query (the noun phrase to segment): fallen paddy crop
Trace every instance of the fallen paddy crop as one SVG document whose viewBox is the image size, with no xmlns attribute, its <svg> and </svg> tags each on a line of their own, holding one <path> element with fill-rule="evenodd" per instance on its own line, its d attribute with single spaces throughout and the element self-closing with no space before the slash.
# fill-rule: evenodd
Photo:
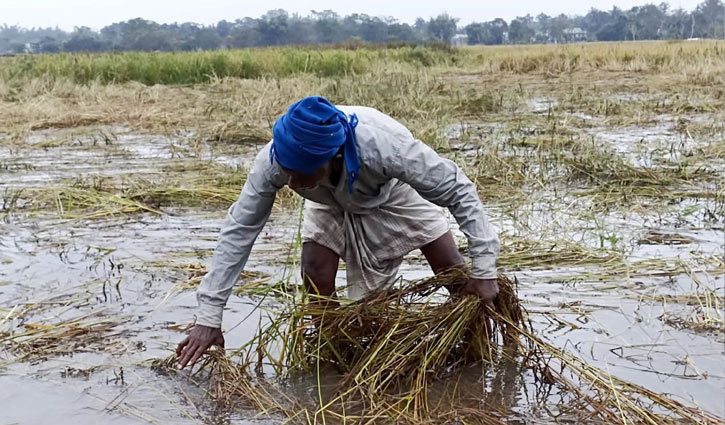
<svg viewBox="0 0 725 425">
<path fill-rule="evenodd" d="M 542 392 L 536 398 L 541 408 L 566 421 L 606 423 L 676 424 L 685 421 L 707 424 L 722 423 L 717 417 L 640 386 L 615 377 L 550 344 L 534 334 L 524 313 L 517 304 L 514 283 L 504 278 L 498 279 L 502 290 L 495 312 L 484 313 L 481 304 L 474 298 L 445 299 L 436 294 L 438 290 L 463 278 L 455 274 L 417 282 L 355 302 L 340 300 L 340 306 L 331 305 L 332 300 L 316 298 L 305 293 L 291 294 L 258 335 L 228 356 L 219 351 L 210 353 L 193 376 L 208 384 L 211 397 L 229 409 L 253 408 L 264 414 L 281 414 L 293 423 L 336 423 L 348 421 L 370 423 L 439 423 L 450 417 L 486 423 L 504 423 L 511 412 L 465 408 L 456 385 L 447 388 L 441 393 L 431 392 L 442 377 L 452 377 L 476 364 L 485 377 L 496 355 L 508 356 L 534 375 Z M 284 390 L 304 372 L 316 377 L 316 393 L 309 398 L 300 398 Z M 339 376 L 332 385 L 322 383 L 322 374 Z M 172 357 L 157 364 L 161 368 L 174 366 Z M 486 327 L 487 315 L 495 324 L 494 328 Z"/>
<path fill-rule="evenodd" d="M 206 265 L 196 262 L 188 263 L 183 263 L 168 261 L 157 261 L 145 263 L 144 266 L 158 268 L 168 273 L 177 272 L 180 276 L 180 280 L 170 291 L 167 297 L 172 296 L 184 291 L 193 290 L 197 288 L 207 271 Z M 233 292 L 237 294 L 247 293 L 248 294 L 255 289 L 269 286 L 271 276 L 266 273 L 257 271 L 243 270 L 239 278 L 239 281 Z"/>
<path fill-rule="evenodd" d="M 76 318 L 54 322 L 45 321 L 37 322 L 24 322 L 0 334 L 0 347 L 14 356 L 8 361 L 15 362 L 27 361 L 36 362 L 57 356 L 72 355 L 76 353 L 91 351 L 103 351 L 107 353 L 121 352 L 125 349 L 124 344 L 114 343 L 114 337 L 119 337 L 125 333 L 117 327 L 124 320 L 120 318 L 98 317 L 100 312 L 93 312 Z"/>
<path fill-rule="evenodd" d="M 59 217 L 67 219 L 95 219 L 120 215 L 131 215 L 137 213 L 163 214 L 161 208 L 198 207 L 206 208 L 225 207 L 236 201 L 246 178 L 246 170 L 239 167 L 230 167 L 210 162 L 195 162 L 191 167 L 187 164 L 163 169 L 161 179 L 158 175 L 118 177 L 88 180 L 79 179 L 54 187 L 30 188 L 18 189 L 4 199 L 4 205 L 0 212 L 31 212 L 36 213 L 53 212 Z M 292 194 L 289 190 L 282 190 L 277 197 L 277 204 L 280 208 L 293 203 Z"/>
<path fill-rule="evenodd" d="M 97 422 L 126 410 L 155 423 L 184 423 L 191 415 L 178 405 L 193 406 L 190 423 L 267 417 L 295 422 L 460 422 L 722 423 L 722 281 L 723 177 L 722 41 L 675 43 L 605 43 L 559 46 L 467 48 L 452 52 L 401 50 L 386 52 L 305 50 L 284 60 L 279 49 L 219 53 L 229 65 L 253 56 L 262 73 L 252 78 L 194 73 L 195 60 L 212 70 L 215 56 L 202 54 L 41 57 L 31 73 L 9 77 L 0 60 L 0 244 L 0 336 L 29 334 L 4 343 L 0 384 L 13 388 L 35 376 L 63 376 L 63 389 L 104 395 L 110 407 Z M 473 180 L 502 239 L 501 272 L 518 277 L 521 304 L 530 311 L 511 350 L 499 337 L 485 360 L 425 374 L 425 392 L 395 392 L 406 380 L 358 379 L 339 361 L 311 320 L 320 308 L 303 303 L 295 253 L 299 198 L 287 190 L 278 196 L 273 217 L 250 258 L 250 269 L 266 275 L 244 275 L 224 317 L 228 352 L 216 352 L 193 374 L 154 375 L 143 361 L 167 356 L 195 315 L 193 293 L 207 267 L 226 208 L 236 200 L 253 157 L 271 136 L 271 125 L 291 102 L 307 94 L 322 94 L 336 103 L 374 106 L 400 120 L 420 139 L 460 165 Z M 297 328 L 301 369 L 278 376 L 281 348 L 274 336 L 284 335 L 291 318 L 304 314 Z M 417 252 L 400 269 L 406 280 L 416 282 L 429 272 Z M 467 307 L 432 293 L 428 306 L 439 313 L 445 308 L 468 315 Z M 163 78 L 198 82 L 162 84 L 157 70 L 178 65 L 181 72 Z M 383 302 L 402 326 L 422 325 Z M 262 356 L 262 374 L 257 373 L 259 335 L 270 339 Z M 324 317 L 359 331 L 342 311 Z M 73 321 L 92 311 L 107 311 L 109 323 L 96 323 L 102 316 Z M 81 73 L 62 65 L 75 58 L 85 65 Z M 132 396 L 136 388 L 148 388 L 149 382 L 163 389 Z M 384 402 L 364 388 L 388 389 Z M 118 65 L 117 79 L 95 73 Z M 342 383 L 362 383 L 351 392 L 337 391 Z M 115 379 L 119 364 L 126 370 L 126 385 Z M 371 365 L 394 364 L 395 357 L 380 357 Z M 125 264 L 122 275 L 105 261 Z M 335 71 L 320 65 L 348 61 Z M 74 336 L 88 344 L 72 345 L 66 336 Z M 304 68 L 307 53 L 319 60 Z M 318 346 L 326 361 L 317 368 Z M 264 69 L 284 63 L 278 74 Z M 355 359 L 364 355 L 336 350 Z M 82 371 L 95 371 L 89 381 Z"/>
</svg>

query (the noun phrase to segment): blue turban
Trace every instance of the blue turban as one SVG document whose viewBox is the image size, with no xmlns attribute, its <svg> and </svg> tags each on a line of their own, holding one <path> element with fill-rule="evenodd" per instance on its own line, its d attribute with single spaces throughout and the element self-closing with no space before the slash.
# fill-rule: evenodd
<svg viewBox="0 0 725 425">
<path fill-rule="evenodd" d="M 291 105 L 286 113 L 277 120 L 273 128 L 273 137 L 270 160 L 276 160 L 282 167 L 308 174 L 312 174 L 320 167 L 330 161 L 343 146 L 345 164 L 348 174 L 349 190 L 352 194 L 352 184 L 358 177 L 360 163 L 357 153 L 355 134 L 354 130 L 358 122 L 357 116 L 354 114 L 348 119 L 345 113 L 339 110 L 326 99 L 318 96 L 311 96 L 303 99 Z"/>
</svg>

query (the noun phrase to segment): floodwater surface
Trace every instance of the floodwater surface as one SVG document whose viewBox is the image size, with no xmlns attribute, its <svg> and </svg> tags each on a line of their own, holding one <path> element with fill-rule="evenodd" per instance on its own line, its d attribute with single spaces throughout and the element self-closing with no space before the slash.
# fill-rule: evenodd
<svg viewBox="0 0 725 425">
<path fill-rule="evenodd" d="M 135 133 L 123 127 L 37 131 L 24 147 L 0 146 L 0 197 L 4 206 L 0 237 L 0 423 L 40 423 L 109 424 L 260 423 L 254 412 L 226 412 L 213 405 L 189 378 L 189 371 L 164 375 L 151 368 L 151 361 L 169 357 L 194 318 L 196 302 L 192 288 L 183 287 L 199 264 L 208 264 L 226 208 L 217 206 L 165 207 L 161 213 L 114 214 L 92 219 L 64 219 L 57 210 L 27 211 L 23 193 L 97 179 L 113 183 L 125 176 L 157 178 L 165 166 L 186 162 L 215 161 L 224 165 L 248 165 L 258 146 L 191 146 L 189 137 L 174 138 Z M 601 211 L 573 193 L 565 194 L 543 191 L 531 194 L 532 202 L 514 214 L 502 203 L 487 205 L 491 220 L 502 233 L 502 270 L 520 281 L 519 293 L 538 336 L 607 372 L 721 417 L 725 415 L 725 338 L 723 334 L 724 246 L 722 217 L 711 216 L 719 207 L 715 199 L 675 199 L 667 210 Z M 468 400 L 494 406 L 510 420 L 555 422 L 536 396 L 535 376 L 514 360 L 501 359 L 492 367 L 465 375 L 470 380 Z M 297 273 L 294 249 L 299 227 L 299 207 L 276 209 L 255 246 L 246 269 L 269 274 L 271 282 Z M 631 155 L 634 164 L 642 163 L 643 143 L 655 150 L 675 143 L 690 148 L 694 141 L 681 139 L 666 117 L 662 123 L 634 131 L 588 128 L 603 143 L 611 143 L 621 155 Z M 232 295 L 225 311 L 224 325 L 227 348 L 238 347 L 253 337 L 275 301 Z M 611 260 L 581 264 L 563 259 L 570 252 L 555 245 L 562 239 Z M 432 275 L 418 251 L 408 256 L 400 271 L 404 279 L 413 280 Z M 522 262 L 516 255 L 522 251 L 522 239 L 540 252 L 554 252 L 549 260 Z M 547 113 L 554 105 L 546 100 L 536 100 L 530 105 L 534 113 Z M 313 383 L 302 378 L 295 391 L 310 393 Z M 344 270 L 339 271 L 338 284 L 344 286 Z M 451 220 L 457 239 L 466 241 Z"/>
</svg>

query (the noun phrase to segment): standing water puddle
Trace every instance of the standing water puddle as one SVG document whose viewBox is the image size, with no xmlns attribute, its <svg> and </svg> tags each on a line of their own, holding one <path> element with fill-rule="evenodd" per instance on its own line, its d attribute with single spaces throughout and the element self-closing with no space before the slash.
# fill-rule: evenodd
<svg viewBox="0 0 725 425">
<path fill-rule="evenodd" d="M 168 357 L 185 334 L 184 327 L 194 320 L 196 303 L 193 291 L 178 288 L 189 278 L 188 265 L 208 264 L 226 208 L 166 208 L 163 215 L 140 213 L 89 220 L 57 218 L 53 212 L 32 214 L 22 210 L 6 211 L 0 229 L 0 335 L 6 343 L 0 353 L 0 423 L 37 423 L 55 417 L 78 424 L 105 423 L 250 423 L 256 412 L 223 412 L 205 400 L 204 391 L 185 378 L 187 372 L 163 376 L 150 369 L 150 360 Z M 625 258 L 601 265 L 554 264 L 506 269 L 520 281 L 519 293 L 538 336 L 613 375 L 721 416 L 725 415 L 723 403 L 725 340 L 721 331 L 688 328 L 687 317 L 721 314 L 700 303 L 710 294 L 723 294 L 722 227 L 704 226 L 701 220 L 662 219 L 650 228 L 641 221 L 644 214 L 628 219 L 616 216 L 603 225 L 629 236 L 622 244 L 635 246 Z M 105 144 L 80 142 L 40 148 L 4 148 L 0 152 L 0 192 L 5 200 L 22 189 L 62 185 L 70 179 L 108 178 L 112 181 L 122 175 L 158 177 L 163 167 L 189 160 L 190 151 L 173 150 L 184 143 L 124 132 Z M 477 397 L 497 405 L 512 418 L 536 418 L 543 422 L 552 421 L 534 398 L 537 386 L 532 374 L 514 361 L 500 361 L 481 378 L 472 373 L 471 387 L 487 382 Z M 247 269 L 271 275 L 272 282 L 290 273 L 297 277 L 297 269 L 287 264 L 298 232 L 298 210 L 277 210 L 254 247 Z M 238 347 L 253 337 L 275 302 L 232 295 L 225 313 L 226 348 Z M 501 229 L 504 252 L 514 251 L 513 240 L 521 235 L 519 225 L 497 208 L 491 208 L 492 221 Z M 404 279 L 413 280 L 432 275 L 418 253 L 411 254 L 400 270 Z M 29 345 L 17 344 L 13 336 L 45 325 L 58 326 L 58 333 Z M 541 202 L 530 226 L 556 233 L 558 212 L 546 213 L 548 202 Z M 239 164 L 252 158 L 255 150 L 246 148 L 243 161 L 237 151 L 219 152 L 213 157 L 220 162 Z M 64 333 L 74 321 L 90 327 L 97 337 L 89 339 L 82 334 Z M 678 263 L 719 256 L 720 265 L 709 263 L 694 271 Z M 309 392 L 313 382 L 301 378 L 296 391 Z M 643 270 L 642 261 L 662 261 L 654 270 Z M 664 265 L 674 265 L 673 273 L 662 273 Z M 344 285 L 343 271 L 338 274 L 338 284 Z"/>
</svg>

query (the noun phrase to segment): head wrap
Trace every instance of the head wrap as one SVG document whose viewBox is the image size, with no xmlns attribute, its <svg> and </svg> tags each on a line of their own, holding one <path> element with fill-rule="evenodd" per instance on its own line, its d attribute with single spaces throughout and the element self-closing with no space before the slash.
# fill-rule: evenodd
<svg viewBox="0 0 725 425">
<path fill-rule="evenodd" d="M 358 157 L 354 130 L 358 122 L 357 116 L 353 114 L 349 118 L 326 99 L 318 96 L 304 98 L 290 106 L 286 114 L 282 115 L 276 122 L 273 128 L 273 138 L 270 157 L 271 162 L 276 160 L 282 167 L 307 174 L 314 174 L 315 170 L 329 162 L 342 146 L 348 175 L 349 191 L 352 192 L 353 182 L 357 179 L 360 167 L 360 162 Z"/>
</svg>

